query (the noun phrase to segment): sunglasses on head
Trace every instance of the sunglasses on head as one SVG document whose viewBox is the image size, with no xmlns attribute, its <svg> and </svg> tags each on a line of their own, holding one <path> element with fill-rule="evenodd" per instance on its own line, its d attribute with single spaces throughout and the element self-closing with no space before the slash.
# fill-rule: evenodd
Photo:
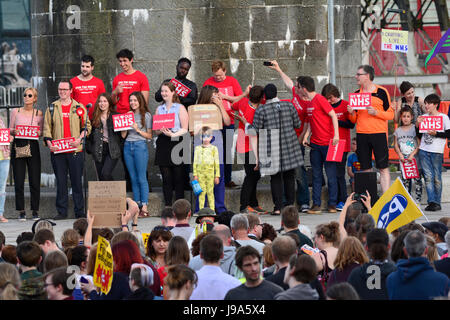
<svg viewBox="0 0 450 320">
<path fill-rule="evenodd" d="M 202 134 L 202 138 L 210 138 L 212 135 L 213 134 Z"/>
<path fill-rule="evenodd" d="M 34 96 L 31 94 L 24 94 L 23 97 L 27 97 L 31 98 Z"/>
<path fill-rule="evenodd" d="M 152 231 L 170 231 L 170 229 L 164 226 L 158 226 L 154 227 Z"/>
</svg>

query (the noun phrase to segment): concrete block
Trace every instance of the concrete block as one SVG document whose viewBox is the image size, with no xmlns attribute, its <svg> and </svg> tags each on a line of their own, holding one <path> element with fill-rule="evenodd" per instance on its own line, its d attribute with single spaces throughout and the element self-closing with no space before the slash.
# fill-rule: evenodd
<svg viewBox="0 0 450 320">
<path fill-rule="evenodd" d="M 356 73 L 357 68 L 361 63 L 361 56 L 360 52 L 361 48 L 361 44 L 360 41 L 341 41 L 335 44 L 335 56 L 337 57 L 336 62 L 336 72 L 341 76 L 346 76 L 353 77 Z"/>
<path fill-rule="evenodd" d="M 213 3 L 216 1 L 208 0 L 152 0 L 151 2 L 151 6 L 153 10 L 162 9 L 188 9 L 205 7 L 210 7 L 215 4 Z"/>
<path fill-rule="evenodd" d="M 233 57 L 238 58 L 244 58 L 244 56 L 236 56 L 231 52 L 233 52 L 230 48 L 230 43 L 203 43 L 197 44 L 193 43 L 192 46 L 192 53 L 196 60 L 227 60 L 230 56 L 230 52 Z"/>
<path fill-rule="evenodd" d="M 334 21 L 335 39 L 360 40 L 360 30 L 354 27 L 361 21 L 361 10 L 359 6 L 335 6 L 334 11 Z"/>
<path fill-rule="evenodd" d="M 291 41 L 287 43 L 279 43 L 277 46 L 277 58 L 301 58 L 304 56 L 305 52 L 305 42 L 303 41 Z"/>
<path fill-rule="evenodd" d="M 326 60 L 328 53 L 328 41 L 325 41 L 320 40 L 316 41 L 311 41 L 307 44 L 305 44 L 305 49 L 306 57 L 311 57 L 315 59 L 321 59 L 325 58 Z"/>
</svg>

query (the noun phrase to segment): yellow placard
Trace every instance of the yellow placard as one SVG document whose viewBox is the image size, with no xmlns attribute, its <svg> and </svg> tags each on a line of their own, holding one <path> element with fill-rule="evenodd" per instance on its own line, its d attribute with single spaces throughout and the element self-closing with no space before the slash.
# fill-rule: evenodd
<svg viewBox="0 0 450 320">
<path fill-rule="evenodd" d="M 387 29 L 381 29 L 381 50 L 388 51 L 395 51 L 407 53 L 408 49 L 408 31 L 397 30 Z"/>
<path fill-rule="evenodd" d="M 143 243 L 145 248 L 147 248 L 147 246 L 148 240 L 150 236 L 150 233 L 142 233 Z"/>
<path fill-rule="evenodd" d="M 113 277 L 113 258 L 112 251 L 111 247 L 109 243 L 104 237 L 98 236 L 97 252 L 96 257 L 94 272 L 94 285 L 100 288 L 102 293 L 108 294 L 111 288 Z"/>
</svg>

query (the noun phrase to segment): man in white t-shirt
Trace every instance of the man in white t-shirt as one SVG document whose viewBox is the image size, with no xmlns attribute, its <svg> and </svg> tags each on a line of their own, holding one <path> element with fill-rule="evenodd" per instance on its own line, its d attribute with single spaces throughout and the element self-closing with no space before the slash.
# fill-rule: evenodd
<svg viewBox="0 0 450 320">
<path fill-rule="evenodd" d="M 426 112 L 424 115 L 418 117 L 416 124 L 416 132 L 421 141 L 419 148 L 419 160 L 423 171 L 428 199 L 428 205 L 425 209 L 425 211 L 441 211 L 442 179 L 442 170 L 443 156 L 446 140 L 446 139 L 450 138 L 450 121 L 447 115 L 439 112 L 440 98 L 435 94 L 429 94 L 424 100 Z M 430 130 L 424 133 L 419 133 L 420 123 L 424 122 L 426 116 L 437 116 L 442 117 L 442 131 Z"/>
</svg>

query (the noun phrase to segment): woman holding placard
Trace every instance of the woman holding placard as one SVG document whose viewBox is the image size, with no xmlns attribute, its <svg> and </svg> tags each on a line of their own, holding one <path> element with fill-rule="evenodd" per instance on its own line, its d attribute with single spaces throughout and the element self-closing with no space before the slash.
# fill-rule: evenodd
<svg viewBox="0 0 450 320">
<path fill-rule="evenodd" d="M 152 139 L 152 117 L 149 111 L 144 97 L 141 92 L 136 91 L 129 95 L 130 112 L 134 113 L 135 122 L 133 123 L 132 128 L 127 131 L 122 131 L 122 137 L 125 138 L 124 149 L 124 156 L 126 166 L 130 175 L 134 200 L 138 205 L 140 209 L 139 216 L 143 217 L 148 216 L 148 209 L 147 209 L 149 189 L 147 177 L 147 169 L 149 156 L 147 144 L 148 139 Z"/>
<path fill-rule="evenodd" d="M 184 180 L 183 182 L 184 173 L 182 157 L 182 153 L 177 154 L 179 159 L 172 159 L 172 150 L 176 145 L 182 141 L 182 136 L 188 132 L 188 123 L 189 121 L 188 114 L 184 106 L 181 104 L 173 83 L 169 82 L 164 82 L 161 86 L 161 93 L 164 103 L 157 108 L 154 121 L 154 129 L 157 119 L 162 115 L 167 115 L 167 120 L 173 120 L 170 127 L 163 126 L 158 130 L 153 130 L 158 137 L 156 142 L 155 165 L 159 166 L 161 171 L 163 188 L 164 201 L 166 206 L 171 206 L 173 198 L 173 191 L 175 191 L 175 196 L 176 200 L 184 198 Z M 171 119 L 173 113 L 173 119 Z"/>
<path fill-rule="evenodd" d="M 0 145 L 0 223 L 5 223 L 9 221 L 3 216 L 4 211 L 4 207 L 6 196 L 5 192 L 8 175 L 9 171 L 10 161 L 10 147 L 8 142 L 8 145 Z M 6 129 L 2 117 L 0 117 L 0 129 Z M 10 141 L 12 141 L 12 136 L 10 136 Z"/>
<path fill-rule="evenodd" d="M 102 93 L 98 97 L 94 107 L 92 122 L 92 131 L 88 138 L 88 142 L 89 148 L 86 149 L 92 154 L 95 164 L 97 175 L 99 181 L 113 181 L 112 173 L 121 155 L 121 137 L 120 133 L 114 131 L 112 115 L 116 114 L 114 110 L 114 105 L 109 94 L 107 93 Z"/>
<path fill-rule="evenodd" d="M 24 92 L 23 106 L 12 111 L 10 119 L 10 128 L 11 134 L 14 138 L 11 150 L 11 161 L 14 179 L 16 210 L 19 211 L 19 218 L 22 222 L 26 220 L 24 192 L 25 173 L 27 169 L 30 189 L 30 196 L 32 215 L 33 220 L 39 220 L 38 211 L 39 211 L 40 193 L 41 165 L 40 151 L 38 143 L 39 137 L 42 136 L 43 128 L 43 112 L 34 107 L 37 101 L 38 95 L 36 88 L 27 88 Z"/>
</svg>

